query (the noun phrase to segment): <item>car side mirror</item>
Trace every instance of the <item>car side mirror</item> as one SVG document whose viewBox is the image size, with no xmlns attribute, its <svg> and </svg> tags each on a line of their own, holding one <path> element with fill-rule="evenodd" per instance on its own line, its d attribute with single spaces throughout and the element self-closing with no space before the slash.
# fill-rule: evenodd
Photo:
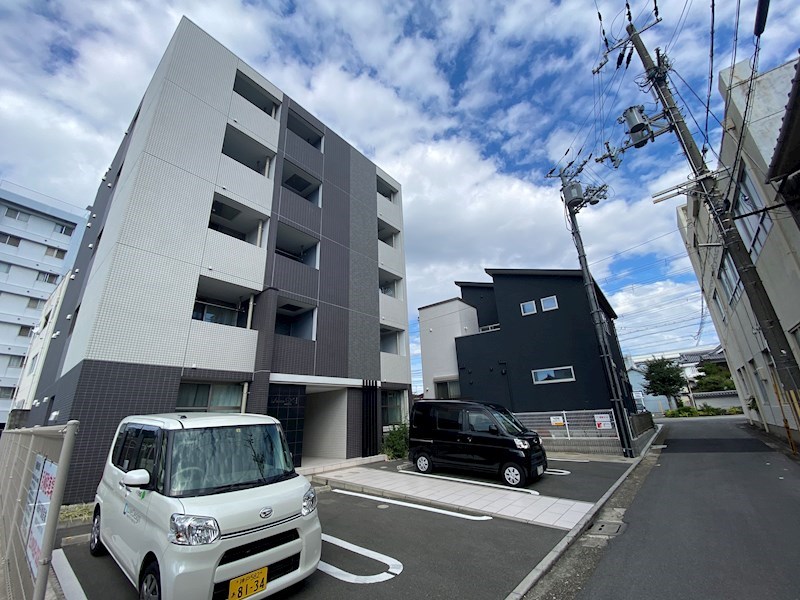
<svg viewBox="0 0 800 600">
<path fill-rule="evenodd" d="M 497 426 L 493 424 L 492 423 L 489 427 L 489 433 L 494 435 L 498 435 L 499 431 Z"/>
<path fill-rule="evenodd" d="M 130 487 L 143 487 L 149 484 L 150 480 L 150 473 L 145 469 L 136 469 L 126 473 L 122 479 L 122 483 Z"/>
</svg>

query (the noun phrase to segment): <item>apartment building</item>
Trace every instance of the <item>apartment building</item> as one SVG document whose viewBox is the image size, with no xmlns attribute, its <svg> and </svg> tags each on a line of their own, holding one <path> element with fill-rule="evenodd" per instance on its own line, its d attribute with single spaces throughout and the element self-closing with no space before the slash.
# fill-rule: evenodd
<svg viewBox="0 0 800 600">
<path fill-rule="evenodd" d="M 462 296 L 423 307 L 419 311 L 424 393 L 425 398 L 460 398 L 500 404 L 515 413 L 610 408 L 612 393 L 606 378 L 581 272 L 577 270 L 509 269 L 487 269 L 486 273 L 492 277 L 492 283 L 456 282 Z M 623 403 L 630 412 L 635 410 L 631 391 L 613 323 L 616 315 L 600 289 L 596 287 L 604 324 L 611 342 L 614 364 L 624 388 Z"/>
<path fill-rule="evenodd" d="M 0 184 L 0 431 L 5 427 L 17 389 L 17 383 L 24 371 L 34 369 L 40 357 L 35 353 L 26 358 L 30 342 L 42 336 L 40 323 L 47 300 L 69 268 L 76 255 L 86 221 L 85 211 L 3 180 Z"/>
<path fill-rule="evenodd" d="M 124 415 L 173 411 L 244 411 L 274 415 L 281 420 L 297 466 L 315 460 L 331 461 L 379 453 L 382 425 L 406 416 L 411 382 L 409 352 L 401 185 L 291 98 L 185 17 L 177 28 L 98 191 L 77 260 L 56 318 L 61 335 L 50 342 L 27 423 L 33 424 L 81 420 L 66 502 L 91 500 L 115 426 Z"/>
<path fill-rule="evenodd" d="M 721 145 L 718 188 L 723 194 L 723 209 L 733 211 L 736 225 L 778 317 L 778 325 L 785 332 L 789 345 L 783 352 L 791 352 L 800 363 L 800 304 L 797 300 L 800 289 L 800 230 L 795 219 L 796 197 L 792 206 L 783 173 L 768 173 L 772 157 L 783 157 L 782 168 L 796 163 L 796 119 L 798 100 L 796 70 L 797 60 L 756 76 L 749 100 L 748 93 L 751 69 L 746 61 L 720 73 L 719 91 L 726 100 L 725 129 Z M 794 389 L 779 395 L 780 383 L 775 370 L 775 362 L 760 331 L 735 265 L 723 246 L 706 204 L 691 195 L 685 205 L 678 208 L 677 219 L 688 253 L 704 294 L 745 412 L 768 428 L 783 429 L 784 417 L 791 428 L 798 430 L 800 413 Z M 795 146 L 776 146 L 783 123 L 788 124 L 793 117 L 795 121 L 794 138 L 788 130 L 782 140 Z M 780 176 L 779 182 L 766 183 L 773 175 Z M 791 88 L 795 90 L 787 107 L 787 95 Z M 750 105 L 746 124 L 744 116 L 748 100 Z"/>
</svg>

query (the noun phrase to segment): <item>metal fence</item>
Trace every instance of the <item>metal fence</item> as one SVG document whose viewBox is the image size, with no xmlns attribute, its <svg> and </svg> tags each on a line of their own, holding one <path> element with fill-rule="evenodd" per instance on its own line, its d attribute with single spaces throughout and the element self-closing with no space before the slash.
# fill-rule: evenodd
<svg viewBox="0 0 800 600">
<path fill-rule="evenodd" d="M 0 438 L 0 549 L 3 553 L 0 569 L 0 580 L 5 580 L 5 592 L 10 600 L 43 600 L 45 593 L 61 504 L 68 474 L 73 446 L 79 423 L 70 420 L 65 426 L 58 426 L 5 430 Z"/>
<path fill-rule="evenodd" d="M 619 439 L 617 425 L 612 409 L 604 410 L 564 411 L 525 413 L 515 413 L 516 417 L 528 428 L 533 430 L 543 437 L 569 439 L 606 438 Z"/>
</svg>

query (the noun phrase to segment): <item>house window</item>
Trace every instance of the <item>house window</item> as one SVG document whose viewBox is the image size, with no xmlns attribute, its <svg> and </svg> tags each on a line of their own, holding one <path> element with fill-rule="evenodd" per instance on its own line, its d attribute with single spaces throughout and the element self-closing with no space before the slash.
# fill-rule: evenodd
<svg viewBox="0 0 800 600">
<path fill-rule="evenodd" d="M 74 227 L 69 225 L 61 224 L 56 224 L 54 229 L 55 233 L 62 234 L 68 236 L 72 236 L 74 231 Z"/>
<path fill-rule="evenodd" d="M 15 209 L 7 208 L 5 215 L 8 218 L 16 220 L 23 222 L 28 222 L 30 217 L 28 213 L 21 212 Z"/>
<path fill-rule="evenodd" d="M 733 210 L 736 226 L 744 243 L 748 250 L 753 261 L 755 262 L 765 242 L 772 225 L 772 219 L 768 211 L 753 214 L 749 214 L 765 208 L 764 200 L 760 196 L 754 183 L 744 168 L 740 171 L 739 184 L 739 194 L 734 203 Z"/>
<path fill-rule="evenodd" d="M 21 337 L 29 337 L 32 333 L 33 329 L 31 326 L 23 325 L 19 327 L 18 336 Z"/>
<path fill-rule="evenodd" d="M 527 301 L 520 304 L 521 314 L 525 316 L 531 315 L 537 313 L 536 308 L 535 301 Z"/>
<path fill-rule="evenodd" d="M 558 309 L 558 303 L 557 298 L 554 294 L 554 296 L 545 297 L 540 300 L 543 312 L 554 310 Z"/>
<path fill-rule="evenodd" d="M 719 296 L 716 290 L 713 292 L 712 299 L 715 307 L 720 315 L 723 322 L 726 322 L 727 318 L 726 312 L 722 305 L 721 300 L 720 302 Z"/>
<path fill-rule="evenodd" d="M 560 383 L 564 382 L 575 381 L 574 371 L 572 366 L 566 366 L 564 367 L 532 370 L 532 374 L 534 384 L 539 384 Z"/>
<path fill-rule="evenodd" d="M 210 384 L 194 383 L 181 383 L 176 407 L 184 410 L 203 411 L 240 411 L 243 392 L 243 386 L 238 383 L 233 384 L 219 383 Z"/>
<path fill-rule="evenodd" d="M 14 393 L 15 389 L 14 387 L 0 387 L 0 399 L 9 399 L 13 398 Z"/>
<path fill-rule="evenodd" d="M 43 308 L 46 302 L 46 301 L 42 299 L 32 298 L 28 298 L 27 308 L 34 309 L 38 310 Z"/>
<path fill-rule="evenodd" d="M 3 233 L 0 233 L 0 243 L 5 244 L 16 247 L 19 247 L 21 239 L 18 237 Z"/>
<path fill-rule="evenodd" d="M 11 265 L 8 263 L 4 262 L 0 262 L 0 273 L 9 273 Z"/>
<path fill-rule="evenodd" d="M 8 368 L 19 368 L 23 366 L 24 356 L 11 355 L 9 357 Z"/>
<path fill-rule="evenodd" d="M 45 255 L 48 256 L 54 257 L 58 259 L 63 259 L 66 254 L 65 250 L 48 246 L 45 251 Z"/>
<path fill-rule="evenodd" d="M 238 308 L 234 304 L 225 302 L 221 300 L 215 300 L 212 302 L 206 301 L 198 298 L 195 302 L 192 317 L 193 319 L 218 324 L 237 327 L 245 327 L 246 321 L 246 313 Z"/>
<path fill-rule="evenodd" d="M 738 273 L 729 253 L 726 252 L 721 262 L 717 276 L 721 284 L 722 288 L 729 303 L 733 304 L 742 288 L 742 283 Z"/>
<path fill-rule="evenodd" d="M 56 283 L 58 279 L 58 275 L 50 273 L 39 272 L 37 276 L 37 281 L 44 282 L 52 284 Z"/>
<path fill-rule="evenodd" d="M 450 380 L 448 381 L 442 381 L 436 382 L 436 399 L 454 399 L 460 397 L 460 385 L 458 380 Z"/>
<path fill-rule="evenodd" d="M 403 400 L 403 392 L 398 390 L 381 390 L 381 406 L 382 422 L 383 426 L 389 426 L 403 423 L 403 412 L 402 408 Z"/>
</svg>

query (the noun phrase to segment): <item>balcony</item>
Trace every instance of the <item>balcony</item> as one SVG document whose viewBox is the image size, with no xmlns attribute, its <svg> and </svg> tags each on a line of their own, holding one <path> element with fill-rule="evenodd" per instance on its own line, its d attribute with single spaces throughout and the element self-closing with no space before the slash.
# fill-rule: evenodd
<svg viewBox="0 0 800 600">
<path fill-rule="evenodd" d="M 310 173 L 320 178 L 322 177 L 323 169 L 323 156 L 322 152 L 302 137 L 290 130 L 287 130 L 286 135 L 285 154 L 291 159 Z"/>
<path fill-rule="evenodd" d="M 260 174 L 237 161 L 223 154 L 220 158 L 219 170 L 217 178 L 217 183 L 222 189 L 245 199 L 267 213 L 272 210 L 273 188 L 273 180 Z"/>
<path fill-rule="evenodd" d="M 301 263 L 294 259 L 280 254 L 276 250 L 273 285 L 279 289 L 311 298 L 316 297 L 319 287 L 319 271 L 315 268 Z"/>
<path fill-rule="evenodd" d="M 411 374 L 409 357 L 390 353 L 380 352 L 381 381 L 395 383 L 411 383 Z"/>
<path fill-rule="evenodd" d="M 215 323 L 196 320 L 192 320 L 190 327 L 185 359 L 183 364 L 184 368 L 209 369 L 231 371 L 254 371 L 256 348 L 259 333 L 255 330 L 233 327 Z"/>
<path fill-rule="evenodd" d="M 266 261 L 267 253 L 266 248 L 262 248 L 215 230 L 208 229 L 202 262 L 202 268 L 204 275 L 239 285 L 247 288 L 255 293 L 262 291 L 266 267 Z"/>
<path fill-rule="evenodd" d="M 273 150 L 277 149 L 280 125 L 270 114 L 262 110 L 238 94 L 233 93 L 229 113 L 229 119 L 256 139 Z"/>
<path fill-rule="evenodd" d="M 280 205 L 280 211 L 282 216 L 291 221 L 313 232 L 319 232 L 321 225 L 321 208 L 286 187 L 281 187 L 280 192 L 281 196 Z"/>
<path fill-rule="evenodd" d="M 387 325 L 400 328 L 406 328 L 407 319 L 407 307 L 405 302 L 388 296 L 384 294 L 379 294 L 379 301 L 380 321 L 381 325 Z"/>
<path fill-rule="evenodd" d="M 404 265 L 402 252 L 397 248 L 392 247 L 383 242 L 378 242 L 378 248 L 379 268 L 397 274 L 404 274 Z"/>
</svg>

